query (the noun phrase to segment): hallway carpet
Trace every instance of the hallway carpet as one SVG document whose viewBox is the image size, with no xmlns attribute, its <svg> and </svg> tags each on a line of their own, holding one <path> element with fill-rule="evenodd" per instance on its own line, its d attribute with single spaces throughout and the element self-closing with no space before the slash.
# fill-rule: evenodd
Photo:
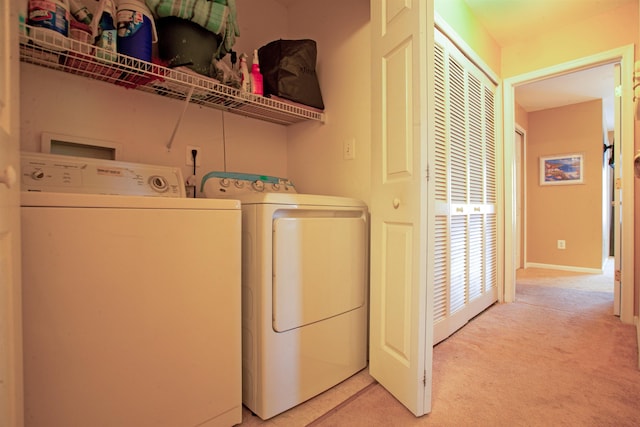
<svg viewBox="0 0 640 427">
<path fill-rule="evenodd" d="M 640 372 L 637 368 L 638 359 L 635 326 L 622 324 L 612 313 L 613 294 L 609 292 L 532 285 L 518 282 L 517 302 L 510 304 L 496 304 L 475 318 L 455 334 L 434 348 L 432 413 L 418 419 L 398 402 L 379 384 L 373 383 L 345 402 L 308 425 L 315 427 L 365 426 L 640 426 Z"/>
</svg>

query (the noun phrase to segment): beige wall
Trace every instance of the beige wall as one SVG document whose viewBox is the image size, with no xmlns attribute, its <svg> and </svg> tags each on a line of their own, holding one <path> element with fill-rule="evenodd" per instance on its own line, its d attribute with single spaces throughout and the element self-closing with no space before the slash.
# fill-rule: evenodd
<svg viewBox="0 0 640 427">
<path fill-rule="evenodd" d="M 287 127 L 194 105 L 189 105 L 176 135 L 170 152 L 166 147 L 184 106 L 182 102 L 46 69 L 28 64 L 21 64 L 21 150 L 39 151 L 41 133 L 45 131 L 69 135 L 114 141 L 123 144 L 123 160 L 128 161 L 181 167 L 185 178 L 191 175 L 192 169 L 186 165 L 186 145 L 201 146 L 200 159 L 202 163 L 197 172 L 198 183 L 205 173 L 214 170 L 223 170 L 281 176 L 288 176 L 287 163 Z M 233 48 L 238 51 L 250 53 L 267 42 L 281 37 L 286 38 L 288 16 L 285 8 L 273 0 L 246 0 L 238 3 L 238 18 L 241 34 Z"/>
<path fill-rule="evenodd" d="M 291 38 L 313 38 L 318 44 L 317 69 L 327 117 L 326 123 L 305 123 L 287 127 L 289 177 L 294 180 L 298 189 L 306 193 L 346 196 L 357 198 L 369 204 L 370 197 L 371 105 L 371 46 L 369 0 L 329 0 L 320 2 L 313 0 L 298 0 L 289 7 L 289 30 Z M 343 145 L 347 139 L 355 142 L 355 159 L 344 160 Z"/>
<path fill-rule="evenodd" d="M 356 197 L 368 203 L 370 188 L 370 61 L 369 0 L 328 0 L 322 3 L 311 0 L 298 0 L 288 8 L 273 0 L 245 0 L 237 2 L 238 20 L 241 34 L 234 47 L 236 51 L 249 53 L 269 42 L 281 38 L 311 38 L 317 41 L 318 51 L 317 70 L 326 107 L 327 123 L 307 122 L 286 127 L 190 104 L 187 109 L 170 151 L 165 149 L 184 106 L 182 102 L 62 73 L 27 64 L 21 64 L 21 150 L 39 152 L 41 135 L 43 131 L 118 142 L 125 148 L 122 160 L 181 167 L 186 179 L 192 172 L 185 162 L 186 145 L 200 146 L 202 166 L 197 171 L 197 182 L 209 171 L 222 170 L 282 176 L 292 178 L 300 192 Z M 343 142 L 347 139 L 355 140 L 355 160 L 343 160 Z M 325 22 L 332 22 L 330 29 Z"/>
<path fill-rule="evenodd" d="M 598 100 L 573 105 L 528 113 L 527 169 L 527 261 L 533 263 L 590 269 L 602 268 L 602 150 L 602 102 Z M 539 186 L 539 160 L 541 156 L 570 154 L 581 152 L 584 156 L 584 185 L 561 185 Z M 557 249 L 558 239 L 566 240 L 566 250 Z"/>
</svg>

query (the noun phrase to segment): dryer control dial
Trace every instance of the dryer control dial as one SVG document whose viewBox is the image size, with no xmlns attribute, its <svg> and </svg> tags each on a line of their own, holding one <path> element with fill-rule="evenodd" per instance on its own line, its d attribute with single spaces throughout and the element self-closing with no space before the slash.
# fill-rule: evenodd
<svg viewBox="0 0 640 427">
<path fill-rule="evenodd" d="M 149 184 L 154 191 L 161 193 L 163 193 L 167 191 L 169 187 L 167 180 L 163 177 L 158 175 L 154 175 L 149 178 Z"/>
<path fill-rule="evenodd" d="M 44 178 L 45 177 L 45 173 L 41 169 L 37 169 L 30 173 L 31 178 L 35 180 L 40 180 Z"/>
<path fill-rule="evenodd" d="M 259 192 L 263 192 L 265 188 L 264 183 L 263 181 L 257 180 L 252 182 L 252 187 L 255 191 Z"/>
</svg>

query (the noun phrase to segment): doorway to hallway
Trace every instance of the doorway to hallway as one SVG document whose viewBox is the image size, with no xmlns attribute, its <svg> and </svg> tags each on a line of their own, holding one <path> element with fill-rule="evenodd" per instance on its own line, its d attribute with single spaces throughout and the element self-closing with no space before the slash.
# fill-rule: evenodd
<svg viewBox="0 0 640 427">
<path fill-rule="evenodd" d="M 633 46 L 629 45 L 616 49 L 510 78 L 504 79 L 504 104 L 505 108 L 504 133 L 505 137 L 504 156 L 507 171 L 513 171 L 515 144 L 515 87 L 550 77 L 563 75 L 605 64 L 620 63 L 622 82 L 632 81 L 633 73 Z M 633 239 L 627 238 L 633 235 L 633 204 L 618 204 L 617 216 L 625 230 L 621 235 L 619 255 L 621 262 L 620 274 L 615 275 L 625 282 L 621 284 L 621 320 L 626 323 L 633 323 L 633 285 L 634 281 L 633 260 Z M 515 174 L 505 173 L 505 180 L 505 261 L 504 268 L 505 274 L 503 300 L 509 302 L 515 300 L 516 282 L 516 251 L 515 247 L 516 231 L 516 207 Z M 621 136 L 617 139 L 618 143 L 619 163 L 630 162 L 633 156 L 633 95 L 630 85 L 624 84 L 617 91 L 621 114 L 620 119 Z M 633 200 L 633 189 L 623 185 L 619 190 L 621 199 Z M 633 181 L 633 171 L 621 171 L 620 181 Z"/>
</svg>

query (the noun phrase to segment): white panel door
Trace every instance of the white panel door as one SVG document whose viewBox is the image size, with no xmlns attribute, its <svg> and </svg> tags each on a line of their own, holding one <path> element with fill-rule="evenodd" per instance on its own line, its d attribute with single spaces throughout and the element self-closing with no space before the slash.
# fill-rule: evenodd
<svg viewBox="0 0 640 427">
<path fill-rule="evenodd" d="M 0 426 L 23 426 L 22 394 L 21 285 L 19 202 L 20 193 L 17 178 L 19 171 L 19 108 L 18 7 L 24 8 L 24 2 L 12 0 L 0 0 Z"/>
<path fill-rule="evenodd" d="M 428 98 L 434 93 L 427 85 L 432 83 L 432 64 L 433 1 L 415 0 L 371 0 L 372 31 L 372 155 L 370 339 L 370 374 L 412 412 L 418 417 L 431 411 L 432 333 L 432 310 L 431 291 L 428 285 L 428 227 L 429 186 L 427 164 L 427 127 L 430 117 Z"/>
</svg>

